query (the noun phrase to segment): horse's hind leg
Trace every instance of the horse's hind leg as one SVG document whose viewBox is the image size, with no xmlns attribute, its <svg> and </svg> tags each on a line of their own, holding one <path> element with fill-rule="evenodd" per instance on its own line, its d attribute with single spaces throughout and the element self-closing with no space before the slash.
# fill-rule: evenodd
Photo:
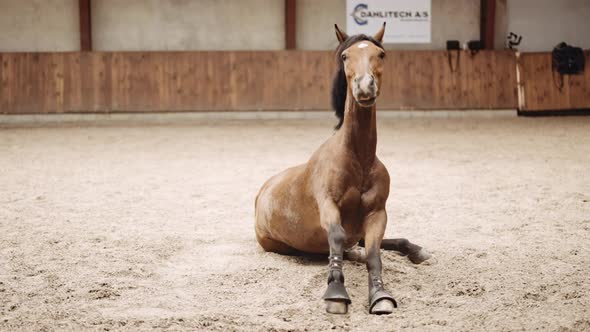
<svg viewBox="0 0 590 332">
<path fill-rule="evenodd" d="M 395 239 L 383 239 L 381 244 L 381 248 L 385 250 L 392 250 L 397 251 L 405 255 L 415 264 L 419 264 L 431 258 L 432 256 L 427 250 L 415 244 L 404 238 L 397 238 Z M 364 246 L 364 243 L 361 239 L 360 246 Z"/>
<path fill-rule="evenodd" d="M 404 238 L 398 238 L 396 239 L 384 239 L 382 242 L 381 248 L 388 250 L 393 250 L 398 251 L 407 256 L 413 264 L 419 264 L 431 258 L 432 256 L 427 250 L 415 244 Z"/>
</svg>

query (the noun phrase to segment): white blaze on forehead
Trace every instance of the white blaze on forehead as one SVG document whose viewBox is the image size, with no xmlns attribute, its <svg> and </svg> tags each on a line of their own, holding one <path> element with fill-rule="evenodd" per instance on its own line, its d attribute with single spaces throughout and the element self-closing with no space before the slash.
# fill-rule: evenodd
<svg viewBox="0 0 590 332">
<path fill-rule="evenodd" d="M 363 42 L 361 42 L 358 46 L 358 48 L 362 48 L 361 49 L 369 46 L 367 43 Z"/>
</svg>

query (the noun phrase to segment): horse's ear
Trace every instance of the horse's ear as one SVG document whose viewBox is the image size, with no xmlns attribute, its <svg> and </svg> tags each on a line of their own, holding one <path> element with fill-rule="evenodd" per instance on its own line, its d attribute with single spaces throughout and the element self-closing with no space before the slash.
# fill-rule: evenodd
<svg viewBox="0 0 590 332">
<path fill-rule="evenodd" d="M 335 26 L 335 30 L 338 41 L 341 43 L 348 39 L 349 37 L 347 34 L 340 30 L 336 23 Z"/>
<path fill-rule="evenodd" d="M 386 22 L 384 22 L 380 30 L 375 34 L 373 38 L 379 42 L 380 43 L 384 42 L 383 41 L 384 34 L 386 25 Z"/>
</svg>

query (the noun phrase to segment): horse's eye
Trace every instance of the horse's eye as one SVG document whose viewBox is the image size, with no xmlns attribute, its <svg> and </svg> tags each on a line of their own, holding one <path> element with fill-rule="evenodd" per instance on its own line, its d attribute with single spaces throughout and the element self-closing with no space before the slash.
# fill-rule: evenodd
<svg viewBox="0 0 590 332">
<path fill-rule="evenodd" d="M 347 58 L 346 54 L 342 54 L 341 57 L 342 61 L 345 61 Z"/>
<path fill-rule="evenodd" d="M 381 52 L 379 55 L 380 60 L 381 59 L 384 59 L 385 56 L 385 52 Z"/>
</svg>

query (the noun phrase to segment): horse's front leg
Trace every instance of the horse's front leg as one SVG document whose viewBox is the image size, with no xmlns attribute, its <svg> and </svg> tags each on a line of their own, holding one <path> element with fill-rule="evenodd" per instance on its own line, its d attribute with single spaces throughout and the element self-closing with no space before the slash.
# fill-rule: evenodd
<svg viewBox="0 0 590 332">
<path fill-rule="evenodd" d="M 366 264 L 368 272 L 369 296 L 369 312 L 372 314 L 389 314 L 393 312 L 393 308 L 397 307 L 396 301 L 389 293 L 385 291 L 382 279 L 382 265 L 380 253 L 380 249 L 386 226 L 387 220 L 387 216 L 385 210 L 380 210 L 369 213 L 364 220 L 364 234 L 366 253 Z"/>
<path fill-rule="evenodd" d="M 345 314 L 351 301 L 344 285 L 343 263 L 344 243 L 346 239 L 346 235 L 341 223 L 341 219 L 340 212 L 336 204 L 330 201 L 326 201 L 320 208 L 320 216 L 322 227 L 327 231 L 330 252 L 329 261 L 328 282 L 328 286 L 323 296 L 326 303 L 326 312 L 336 314 Z"/>
</svg>

